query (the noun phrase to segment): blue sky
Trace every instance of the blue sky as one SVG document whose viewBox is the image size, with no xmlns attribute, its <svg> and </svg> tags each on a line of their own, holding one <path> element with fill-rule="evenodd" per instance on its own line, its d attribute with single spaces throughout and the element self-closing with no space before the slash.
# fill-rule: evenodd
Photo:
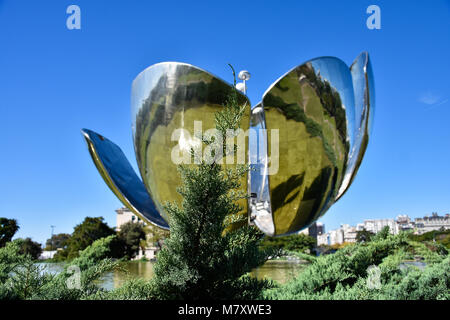
<svg viewBox="0 0 450 320">
<path fill-rule="evenodd" d="M 115 209 L 122 205 L 104 183 L 93 165 L 80 132 L 83 127 L 98 131 L 119 145 L 136 168 L 131 136 L 130 99 L 131 82 L 141 70 L 159 61 L 181 61 L 197 65 L 228 81 L 232 80 L 227 63 L 232 63 L 237 70 L 246 69 L 252 73 L 248 94 L 253 104 L 257 103 L 269 85 L 292 67 L 317 56 L 337 56 L 349 64 L 361 51 L 368 50 L 375 74 L 376 108 L 372 138 L 359 173 L 348 193 L 321 219 L 329 230 L 343 223 L 355 224 L 368 218 L 392 218 L 401 213 L 416 217 L 434 212 L 450 213 L 450 100 L 450 1 L 256 1 L 189 1 L 185 2 L 165 1 L 36 1 L 0 0 L 0 187 L 0 216 L 18 219 L 21 228 L 17 235 L 42 242 L 50 236 L 50 225 L 56 225 L 55 232 L 72 232 L 74 226 L 88 216 L 103 216 L 111 226 L 115 225 Z M 66 9 L 71 3 L 81 7 L 81 30 L 68 30 Z M 371 3 L 381 7 L 381 30 L 368 30 L 366 9 Z"/>
</svg>

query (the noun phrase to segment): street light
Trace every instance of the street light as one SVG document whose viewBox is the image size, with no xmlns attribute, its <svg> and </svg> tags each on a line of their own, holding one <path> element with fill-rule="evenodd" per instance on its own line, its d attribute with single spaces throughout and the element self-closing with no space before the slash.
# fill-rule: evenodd
<svg viewBox="0 0 450 320">
<path fill-rule="evenodd" d="M 249 80 L 251 75 L 250 74 L 247 70 L 243 70 L 239 72 L 238 77 L 238 78 L 244 82 L 236 84 L 236 88 L 240 91 L 242 91 L 245 95 L 246 93 L 247 88 L 246 85 L 246 81 L 248 81 Z"/>
</svg>

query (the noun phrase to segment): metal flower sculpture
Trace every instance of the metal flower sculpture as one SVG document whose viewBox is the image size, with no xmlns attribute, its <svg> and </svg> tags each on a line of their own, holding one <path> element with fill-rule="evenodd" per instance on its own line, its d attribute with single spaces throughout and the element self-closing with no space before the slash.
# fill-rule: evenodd
<svg viewBox="0 0 450 320">
<path fill-rule="evenodd" d="M 345 63 L 335 57 L 324 57 L 311 60 L 293 69 L 276 81 L 265 93 L 261 102 L 251 109 L 249 100 L 243 93 L 238 93 L 239 103 L 246 106 L 243 129 L 248 131 L 248 143 L 245 147 L 249 163 L 253 168 L 242 182 L 249 189 L 249 202 L 241 203 L 251 222 L 268 235 L 283 235 L 299 231 L 312 223 L 325 213 L 328 208 L 344 194 L 352 182 L 361 163 L 369 138 L 374 105 L 373 75 L 367 53 L 362 53 L 349 68 Z M 164 229 L 168 229 L 168 217 L 162 205 L 166 201 L 181 200 L 176 190 L 180 180 L 172 154 L 183 149 L 190 150 L 198 141 L 194 134 L 199 128 L 214 128 L 214 113 L 222 108 L 234 86 L 193 65 L 174 62 L 166 62 L 151 66 L 138 75 L 132 84 L 132 127 L 135 152 L 142 181 L 136 174 L 120 148 L 104 137 L 87 129 L 82 130 L 93 160 L 103 179 L 124 205 L 144 220 Z"/>
</svg>

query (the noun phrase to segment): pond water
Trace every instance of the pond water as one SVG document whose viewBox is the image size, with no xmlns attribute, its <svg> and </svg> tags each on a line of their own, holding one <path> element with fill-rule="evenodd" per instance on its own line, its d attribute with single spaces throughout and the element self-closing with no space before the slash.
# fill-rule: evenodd
<svg viewBox="0 0 450 320">
<path fill-rule="evenodd" d="M 270 260 L 260 267 L 253 270 L 250 275 L 259 279 L 269 278 L 280 283 L 284 283 L 287 281 L 292 279 L 304 269 L 309 264 L 305 261 L 291 260 Z M 122 265 L 126 272 L 115 271 L 106 273 L 99 281 L 99 285 L 107 290 L 111 290 L 120 286 L 129 279 L 136 278 L 150 279 L 153 275 L 153 268 L 154 262 L 134 261 L 126 262 Z M 42 263 L 41 265 L 45 266 L 45 272 L 54 273 L 61 272 L 64 266 L 64 263 Z"/>
</svg>

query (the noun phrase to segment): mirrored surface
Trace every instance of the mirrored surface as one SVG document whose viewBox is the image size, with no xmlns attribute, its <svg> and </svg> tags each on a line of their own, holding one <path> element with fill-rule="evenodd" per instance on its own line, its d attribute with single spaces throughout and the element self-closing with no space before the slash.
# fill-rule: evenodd
<svg viewBox="0 0 450 320">
<path fill-rule="evenodd" d="M 267 235 L 274 235 L 275 230 L 272 215 L 270 199 L 268 172 L 270 166 L 267 150 L 267 134 L 264 111 L 261 102 L 251 110 L 249 142 L 249 158 L 250 170 L 248 175 L 249 195 L 249 222 L 254 224 Z"/>
<path fill-rule="evenodd" d="M 353 181 L 360 166 L 369 141 L 374 114 L 375 98 L 373 74 L 369 57 L 367 52 L 363 52 L 355 60 L 350 68 L 353 82 L 355 101 L 355 142 L 350 154 L 348 163 L 342 184 L 336 197 L 336 202 L 347 191 Z"/>
<path fill-rule="evenodd" d="M 274 235 L 283 235 L 300 231 L 322 216 L 329 208 L 349 187 L 361 162 L 367 145 L 368 129 L 371 117 L 370 107 L 372 80 L 370 65 L 367 54 L 363 53 L 356 60 L 351 69 L 340 59 L 332 57 L 324 57 L 311 60 L 291 70 L 275 82 L 264 94 L 262 104 L 264 115 L 255 115 L 255 123 L 259 119 L 264 119 L 267 130 L 266 144 L 268 159 L 275 156 L 272 142 L 274 131 L 278 134 L 279 143 L 277 153 L 279 162 L 277 173 L 267 173 L 270 196 L 269 200 L 273 224 L 270 228 L 270 219 L 265 219 L 263 230 L 270 230 L 265 234 Z M 260 187 L 252 188 L 252 194 L 256 195 L 257 200 L 260 193 L 264 193 L 262 187 L 265 183 L 257 183 L 256 180 L 265 181 L 265 177 L 259 178 L 252 174 L 250 178 L 252 187 L 254 182 Z M 258 209 L 253 215 L 258 226 Z M 258 163 L 264 168 L 264 159 Z"/>
<path fill-rule="evenodd" d="M 138 75 L 132 84 L 132 98 L 131 103 L 133 136 L 136 156 L 142 178 L 159 212 L 168 220 L 163 206 L 166 201 L 174 201 L 181 202 L 181 197 L 176 190 L 181 182 L 176 163 L 170 158 L 174 148 L 185 149 L 177 151 L 189 152 L 190 148 L 199 143 L 193 130 L 204 132 L 209 129 L 215 128 L 215 112 L 221 110 L 233 88 L 231 85 L 203 70 L 188 64 L 173 62 L 166 62 L 151 66 Z M 242 130 L 249 130 L 250 103 L 246 96 L 238 92 L 239 103 L 248 107 L 242 122 Z M 242 200 L 239 204 L 243 207 L 242 214 L 247 216 L 247 200 Z M 242 177 L 242 187 L 247 190 L 247 177 Z M 174 134 L 175 130 L 181 128 L 185 130 L 182 134 Z"/>
<path fill-rule="evenodd" d="M 247 108 L 241 125 L 244 131 L 250 128 L 245 143 L 245 149 L 251 169 L 247 177 L 241 180 L 242 187 L 248 189 L 249 199 L 240 201 L 242 215 L 248 215 L 249 221 L 269 236 L 285 235 L 302 230 L 323 215 L 348 189 L 354 179 L 365 152 L 370 135 L 374 104 L 373 76 L 368 54 L 363 52 L 354 62 L 350 68 L 338 58 L 324 57 L 311 60 L 291 70 L 273 83 L 265 93 L 261 102 L 250 111 L 250 102 L 244 94 L 238 92 L 238 102 Z M 194 163 L 189 151 L 193 148 L 204 156 L 205 149 L 200 139 L 209 130 L 215 128 L 215 113 L 222 109 L 234 87 L 224 81 L 201 69 L 185 63 L 167 62 L 154 65 L 141 72 L 133 82 L 131 103 L 134 146 L 142 182 L 136 175 L 120 149 L 107 139 L 89 130 L 83 130 L 92 157 L 100 173 L 108 185 L 124 204 L 147 221 L 166 229 L 169 218 L 163 208 L 167 201 L 180 203 L 182 199 L 176 190 L 182 181 L 176 167 L 181 163 Z"/>
<path fill-rule="evenodd" d="M 83 129 L 82 133 L 87 143 L 90 154 L 99 172 L 106 183 L 113 192 L 121 201 L 124 205 L 143 220 L 164 229 L 169 229 L 168 225 L 157 211 L 154 203 L 148 194 L 143 183 L 136 174 L 120 148 L 112 142 L 101 135 L 88 129 Z"/>
</svg>

